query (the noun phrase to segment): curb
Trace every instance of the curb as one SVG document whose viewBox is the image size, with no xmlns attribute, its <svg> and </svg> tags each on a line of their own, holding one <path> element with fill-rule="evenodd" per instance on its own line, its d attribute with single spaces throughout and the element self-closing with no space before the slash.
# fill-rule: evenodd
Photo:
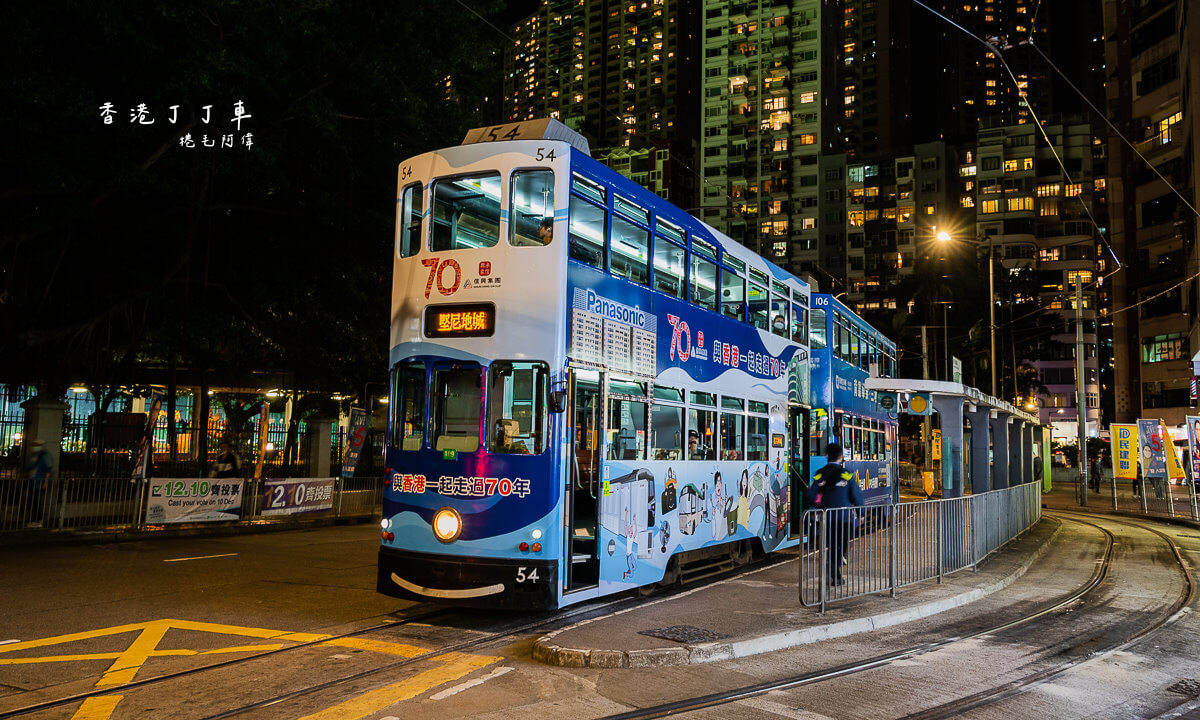
<svg viewBox="0 0 1200 720">
<path fill-rule="evenodd" d="M 596 618 L 571 625 L 543 636 L 534 643 L 532 654 L 533 660 L 550 665 L 574 668 L 647 668 L 704 663 L 741 658 L 847 636 L 917 620 L 963 606 L 1006 588 L 1026 573 L 1061 532 L 1063 525 L 1059 521 L 1050 536 L 1026 557 L 1024 561 L 1007 576 L 988 585 L 947 598 L 926 602 L 910 607 L 832 623 L 785 631 L 739 640 L 640 650 L 604 650 L 562 647 L 553 643 L 553 638 L 563 632 L 604 618 Z M 661 600 L 679 599 L 675 596 Z"/>
</svg>

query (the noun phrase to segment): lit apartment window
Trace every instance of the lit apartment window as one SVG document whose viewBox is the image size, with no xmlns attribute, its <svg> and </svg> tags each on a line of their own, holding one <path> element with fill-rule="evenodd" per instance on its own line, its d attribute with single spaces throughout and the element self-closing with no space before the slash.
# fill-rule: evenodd
<svg viewBox="0 0 1200 720">
<path fill-rule="evenodd" d="M 1018 168 L 1018 160 L 1012 159 L 1014 160 L 1005 160 L 1003 164 L 1003 171 L 1006 173 L 1012 172 L 1016 172 Z"/>
<path fill-rule="evenodd" d="M 963 195 L 960 199 L 960 203 L 961 207 L 966 208 L 970 208 L 975 206 L 974 197 L 970 195 Z"/>
<path fill-rule="evenodd" d="M 990 214 L 999 212 L 999 200 L 984 200 L 981 204 L 981 214 Z"/>
<path fill-rule="evenodd" d="M 1081 184 L 1076 183 L 1072 184 L 1066 184 L 1064 194 L 1065 196 L 1070 197 L 1079 196 L 1081 193 Z"/>
<path fill-rule="evenodd" d="M 816 96 L 816 92 L 806 92 L 801 94 L 800 98 L 800 102 L 803 104 L 811 103 L 815 101 Z"/>
<path fill-rule="evenodd" d="M 1033 210 L 1033 197 L 1016 197 L 1007 199 L 1007 210 L 1010 212 Z"/>
<path fill-rule="evenodd" d="M 1037 186 L 1036 191 L 1036 195 L 1039 197 L 1051 197 L 1059 195 L 1060 185 L 1055 183 L 1056 184 L 1045 184 Z"/>
<path fill-rule="evenodd" d="M 1021 160 L 1021 166 L 1023 170 L 1033 170 L 1033 157 L 1028 157 Z"/>
</svg>

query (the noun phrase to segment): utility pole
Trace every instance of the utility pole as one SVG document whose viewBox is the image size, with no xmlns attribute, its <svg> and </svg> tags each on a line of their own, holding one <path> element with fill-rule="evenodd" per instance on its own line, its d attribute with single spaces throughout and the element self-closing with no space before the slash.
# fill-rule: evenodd
<svg viewBox="0 0 1200 720">
<path fill-rule="evenodd" d="M 1081 505 L 1087 507 L 1088 475 L 1087 448 L 1087 419 L 1086 380 L 1084 372 L 1084 350 L 1082 316 L 1083 297 L 1082 290 L 1082 279 L 1077 276 L 1076 283 L 1075 303 L 1076 307 L 1075 320 L 1076 324 L 1075 345 L 1077 389 L 1077 417 L 1078 421 L 1080 481 L 1081 491 Z"/>
<path fill-rule="evenodd" d="M 991 371 L 991 393 L 993 397 L 998 397 L 997 386 L 995 327 L 995 307 L 996 303 L 994 281 L 994 235 L 988 235 L 988 254 L 989 308 L 990 352 L 989 366 Z"/>
</svg>

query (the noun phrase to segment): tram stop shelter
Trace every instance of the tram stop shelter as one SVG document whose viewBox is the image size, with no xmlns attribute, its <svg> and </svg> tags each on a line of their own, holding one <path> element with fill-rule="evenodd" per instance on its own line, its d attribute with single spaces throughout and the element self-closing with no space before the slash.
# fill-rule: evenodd
<svg viewBox="0 0 1200 720">
<path fill-rule="evenodd" d="M 923 396 L 929 400 L 931 412 L 940 415 L 942 430 L 942 489 L 944 498 L 962 497 L 965 485 L 965 471 L 969 462 L 972 493 L 976 494 L 1035 481 L 1035 448 L 1043 446 L 1044 435 L 1050 429 L 1039 424 L 1038 417 L 1009 403 L 957 382 L 899 378 L 867 378 L 865 388 L 882 393 L 898 393 L 899 411 L 909 407 L 913 397 Z M 964 418 L 970 423 L 972 439 L 969 458 L 964 463 Z"/>
</svg>

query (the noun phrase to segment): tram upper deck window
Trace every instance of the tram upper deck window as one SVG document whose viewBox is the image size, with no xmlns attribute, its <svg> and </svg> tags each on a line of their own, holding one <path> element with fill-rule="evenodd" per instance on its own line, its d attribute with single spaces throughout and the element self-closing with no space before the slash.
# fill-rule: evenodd
<svg viewBox="0 0 1200 720">
<path fill-rule="evenodd" d="M 421 243 L 421 222 L 423 215 L 423 188 L 419 182 L 405 187 L 402 193 L 400 210 L 398 220 L 398 250 L 400 257 L 410 257 L 419 252 Z"/>
<path fill-rule="evenodd" d="M 547 387 L 549 372 L 547 364 L 538 362 L 496 361 L 489 366 L 488 403 L 488 426 L 490 430 L 488 448 L 490 452 L 521 454 L 541 454 L 546 446 Z"/>
<path fill-rule="evenodd" d="M 481 393 L 481 368 L 475 364 L 461 367 L 435 367 L 432 377 L 432 408 L 431 425 L 434 449 L 439 451 L 450 450 L 473 452 L 478 449 Z"/>
<path fill-rule="evenodd" d="M 425 366 L 419 362 L 398 363 L 393 370 L 392 378 L 391 417 L 391 446 L 395 449 L 406 451 L 420 450 L 424 444 L 425 428 Z"/>
<path fill-rule="evenodd" d="M 808 326 L 807 310 L 798 305 L 792 305 L 791 339 L 795 342 L 803 344 L 809 343 L 807 334 Z"/>
<path fill-rule="evenodd" d="M 771 299 L 771 329 L 772 333 L 782 337 L 788 337 L 789 331 L 789 305 L 787 296 L 779 296 L 772 292 Z"/>
<path fill-rule="evenodd" d="M 851 336 L 850 325 L 848 318 L 839 315 L 839 337 L 840 357 L 847 362 L 852 362 L 851 353 Z"/>
<path fill-rule="evenodd" d="M 685 298 L 684 282 L 686 266 L 686 251 L 680 246 L 666 240 L 662 236 L 655 237 L 653 252 L 654 278 L 654 289 L 666 293 L 678 298 Z"/>
<path fill-rule="evenodd" d="M 701 307 L 711 310 L 716 310 L 717 294 L 716 290 L 717 282 L 717 264 L 693 252 L 691 259 L 690 285 L 692 302 Z"/>
<path fill-rule="evenodd" d="M 467 248 L 491 247 L 497 244 L 499 237 L 500 207 L 500 173 L 490 173 L 483 175 L 440 179 L 434 182 L 432 193 L 433 225 L 430 240 L 430 251 L 439 252 Z"/>
<path fill-rule="evenodd" d="M 859 329 L 851 323 L 849 328 L 850 344 L 848 359 L 851 364 L 857 366 L 861 366 Z"/>
<path fill-rule="evenodd" d="M 592 204 L 572 194 L 570 205 L 569 234 L 569 257 L 596 268 L 604 269 L 604 246 L 606 215 L 605 209 Z"/>
<path fill-rule="evenodd" d="M 746 280 L 729 268 L 721 268 L 721 313 L 726 316 L 740 320 L 744 320 L 745 306 L 745 292 Z"/>
<path fill-rule="evenodd" d="M 809 326 L 811 328 L 810 339 L 812 349 L 822 349 L 826 347 L 826 311 L 823 309 L 813 308 L 810 315 Z"/>
<path fill-rule="evenodd" d="M 611 252 L 610 263 L 611 273 L 644 285 L 649 283 L 649 231 L 618 215 L 614 215 L 612 219 L 610 248 Z"/>
<path fill-rule="evenodd" d="M 749 286 L 749 319 L 751 324 L 762 330 L 769 330 L 769 296 L 765 287 L 752 282 Z"/>
<path fill-rule="evenodd" d="M 514 170 L 511 183 L 510 218 L 510 243 L 515 246 L 541 246 L 549 244 L 552 240 L 554 211 L 554 171 L 544 169 Z"/>
</svg>

